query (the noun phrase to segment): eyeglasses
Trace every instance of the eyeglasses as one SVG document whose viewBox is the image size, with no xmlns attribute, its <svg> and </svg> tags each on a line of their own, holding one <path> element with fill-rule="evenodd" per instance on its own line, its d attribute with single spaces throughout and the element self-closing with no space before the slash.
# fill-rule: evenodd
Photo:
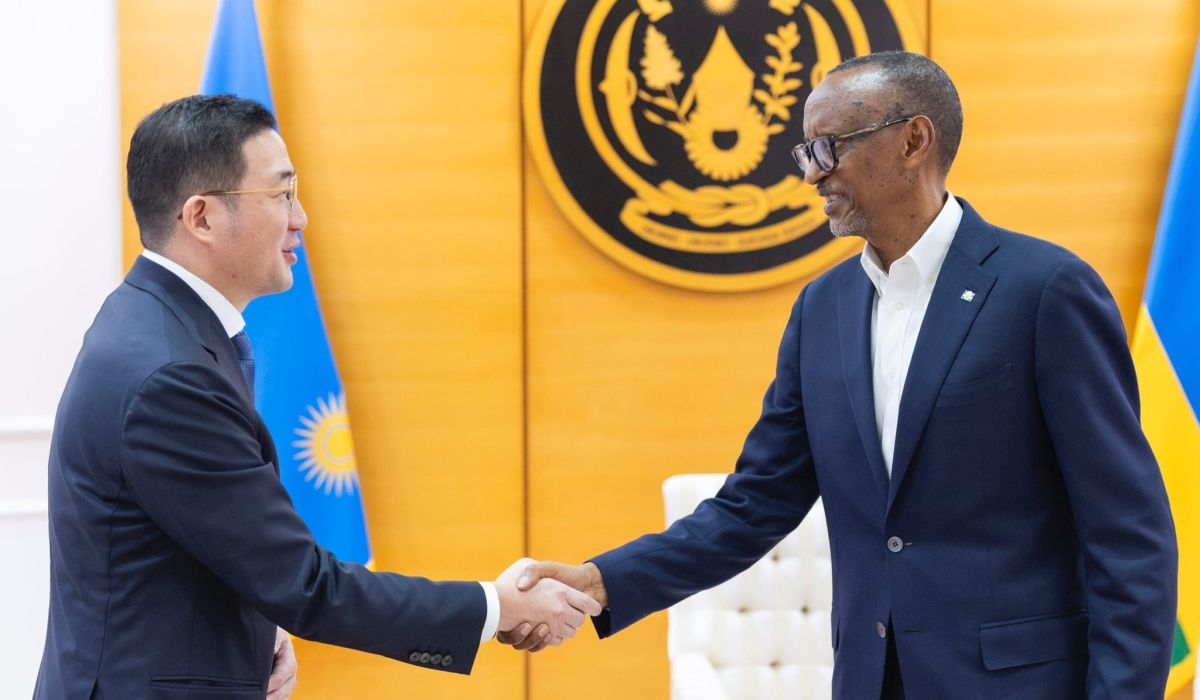
<svg viewBox="0 0 1200 700">
<path fill-rule="evenodd" d="M 838 166 L 839 162 L 836 147 L 836 142 L 845 141 L 870 134 L 892 125 L 909 121 L 920 115 L 898 118 L 875 124 L 844 134 L 822 136 L 796 146 L 792 150 L 792 154 L 797 164 L 804 173 L 808 172 L 810 166 L 814 163 L 822 170 L 826 172 L 831 172 Z"/>
<path fill-rule="evenodd" d="M 297 199 L 298 181 L 297 175 L 293 174 L 289 181 L 289 185 L 285 187 L 281 187 L 260 189 L 238 190 L 226 191 L 213 191 L 201 193 L 204 196 L 229 195 L 234 195 L 256 193 L 275 193 L 286 192 L 288 202 L 291 207 Z"/>
</svg>

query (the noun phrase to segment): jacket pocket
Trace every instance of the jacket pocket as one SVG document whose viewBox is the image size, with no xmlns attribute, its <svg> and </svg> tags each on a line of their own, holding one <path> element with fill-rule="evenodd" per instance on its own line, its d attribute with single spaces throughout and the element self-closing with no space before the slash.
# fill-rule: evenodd
<svg viewBox="0 0 1200 700">
<path fill-rule="evenodd" d="M 1006 392 L 1014 387 L 1014 382 L 1012 362 L 981 379 L 963 384 L 947 384 L 943 386 L 936 400 L 936 406 L 941 408 L 964 407 L 983 403 Z"/>
<path fill-rule="evenodd" d="M 200 676 L 157 676 L 151 679 L 149 700 L 242 700 L 261 699 L 266 693 L 259 681 Z"/>
<path fill-rule="evenodd" d="M 1087 655 L 1087 636 L 1090 618 L 1086 610 L 1038 616 L 1007 621 L 981 624 L 979 630 L 982 655 L 985 669 L 996 670 Z"/>
</svg>

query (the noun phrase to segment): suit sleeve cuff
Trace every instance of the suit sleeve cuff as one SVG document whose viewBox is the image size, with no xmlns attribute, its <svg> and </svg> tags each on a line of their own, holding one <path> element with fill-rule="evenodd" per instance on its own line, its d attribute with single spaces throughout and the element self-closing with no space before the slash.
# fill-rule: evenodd
<svg viewBox="0 0 1200 700">
<path fill-rule="evenodd" d="M 490 640 L 496 636 L 500 617 L 500 607 L 498 595 L 495 586 L 492 582 L 480 582 L 485 594 L 487 606 L 487 613 L 481 635 L 480 643 L 485 642 Z"/>
</svg>

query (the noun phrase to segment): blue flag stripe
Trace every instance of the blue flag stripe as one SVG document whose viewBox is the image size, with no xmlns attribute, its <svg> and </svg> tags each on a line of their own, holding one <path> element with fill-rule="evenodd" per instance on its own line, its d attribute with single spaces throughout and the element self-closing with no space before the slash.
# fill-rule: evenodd
<svg viewBox="0 0 1200 700">
<path fill-rule="evenodd" d="M 1200 166 L 1200 46 L 1194 62 L 1185 103 L 1179 127 L 1147 280 L 1145 303 L 1193 411 L 1200 406 L 1200 316 L 1192 303 L 1200 298 Z"/>
<path fill-rule="evenodd" d="M 274 114 L 274 108 L 253 0 L 221 0 L 218 7 L 201 80 L 200 93 L 205 95 L 222 94 L 233 94 L 258 101 Z"/>
</svg>

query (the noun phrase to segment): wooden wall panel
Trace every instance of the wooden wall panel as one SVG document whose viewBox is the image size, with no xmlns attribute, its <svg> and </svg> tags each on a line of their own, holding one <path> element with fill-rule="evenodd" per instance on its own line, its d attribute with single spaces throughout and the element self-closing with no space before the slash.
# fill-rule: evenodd
<svg viewBox="0 0 1200 700">
<path fill-rule="evenodd" d="M 956 81 L 964 104 L 964 142 L 948 183 L 952 191 L 972 202 L 984 217 L 999 225 L 1046 238 L 1073 250 L 1095 267 L 1112 290 L 1130 331 L 1136 316 L 1200 21 L 1197 3 L 1180 0 L 1148 0 L 1136 3 L 1113 0 L 1018 0 L 1002 3 L 967 3 L 931 0 L 932 55 Z"/>
<path fill-rule="evenodd" d="M 151 0 L 120 0 L 118 5 L 120 114 L 121 136 L 121 167 L 124 270 L 128 268 L 142 251 L 135 219 L 126 193 L 125 162 L 131 137 L 140 119 L 166 102 L 196 92 L 199 84 L 215 5 L 215 1 L 156 3 Z"/>
<path fill-rule="evenodd" d="M 519 112 L 520 5 L 456 0 L 338 2 L 259 0 L 260 20 L 282 132 L 304 182 L 301 193 L 312 224 L 305 237 L 328 328 L 347 391 L 370 531 L 378 568 L 444 579 L 491 579 L 524 552 L 521 258 L 521 162 Z M 361 653 L 301 642 L 298 698 L 524 698 L 525 659 L 495 643 L 485 645 L 471 678 L 430 671 Z M 214 0 L 163 3 L 150 0 L 123 0 L 120 9 L 124 143 L 139 118 L 160 103 L 196 91 L 215 6 Z M 139 252 L 131 217 L 126 224 L 126 262 Z"/>
<path fill-rule="evenodd" d="M 679 472 L 731 472 L 745 436 L 760 411 L 762 395 L 772 377 L 778 341 L 803 280 L 760 292 L 733 294 L 692 292 L 658 283 L 626 270 L 585 241 L 559 211 L 527 156 L 526 216 L 529 541 L 531 557 L 575 563 L 663 526 L 662 481 Z M 530 697 L 534 700 L 669 697 L 665 612 L 657 614 L 602 643 L 590 629 L 559 650 L 537 655 L 531 660 Z M 525 22 L 527 38 L 544 2 L 525 0 Z M 924 28 L 926 2 L 912 2 L 918 27 Z"/>
</svg>

